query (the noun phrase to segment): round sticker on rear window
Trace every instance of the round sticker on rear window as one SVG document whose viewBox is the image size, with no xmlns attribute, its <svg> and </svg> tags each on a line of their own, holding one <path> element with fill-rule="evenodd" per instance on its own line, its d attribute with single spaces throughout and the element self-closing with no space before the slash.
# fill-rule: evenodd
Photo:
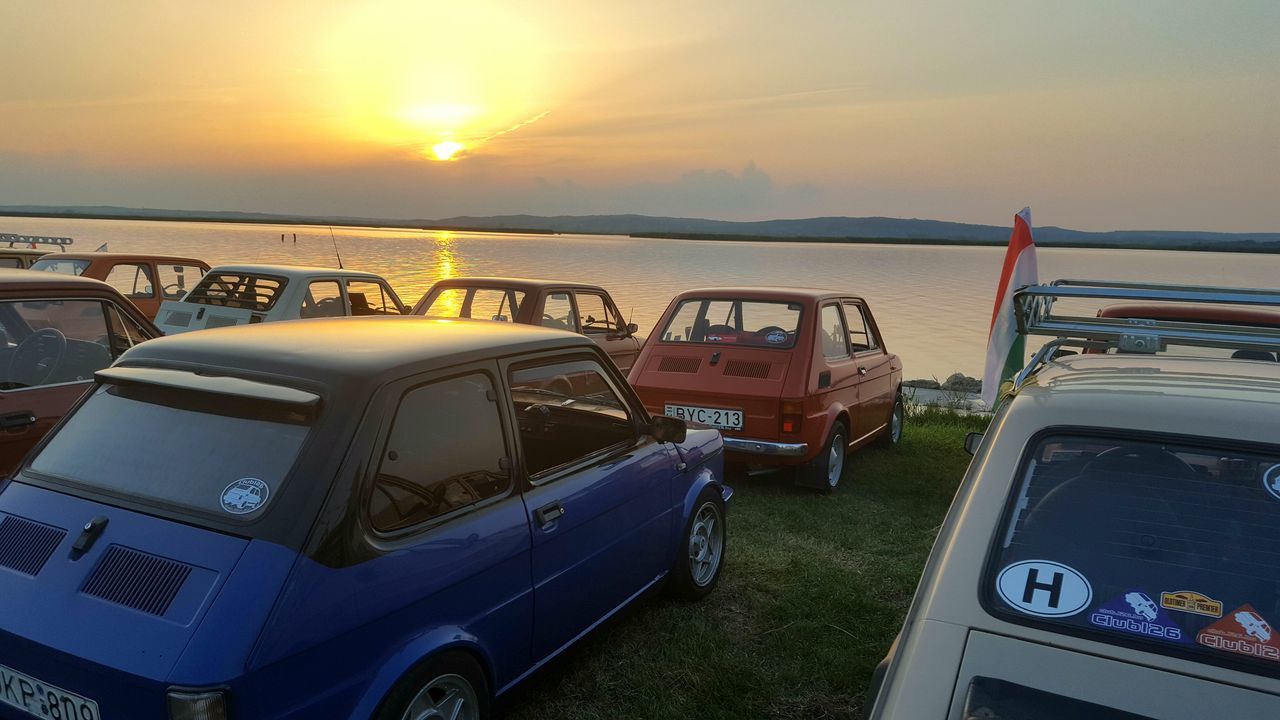
<svg viewBox="0 0 1280 720">
<path fill-rule="evenodd" d="M 237 515 L 242 515 L 252 513 L 265 505 L 269 496 L 269 487 L 263 480 L 256 478 L 242 478 L 229 484 L 221 495 L 220 501 L 222 509 L 226 512 Z"/>
<path fill-rule="evenodd" d="M 1263 484 L 1266 490 L 1275 498 L 1280 499 L 1280 464 L 1272 466 L 1265 471 L 1263 475 Z"/>
<path fill-rule="evenodd" d="M 766 337 L 766 342 L 773 344 L 781 344 L 786 342 L 787 338 L 787 334 L 782 331 L 771 331 Z"/>
<path fill-rule="evenodd" d="M 1069 566 L 1046 560 L 1027 560 L 1007 566 L 999 575 L 996 581 L 996 590 L 1001 599 L 1010 606 L 1024 613 L 1044 617 L 1063 617 L 1073 615 L 1083 610 L 1090 604 L 1092 597 L 1092 587 L 1084 576 Z"/>
</svg>

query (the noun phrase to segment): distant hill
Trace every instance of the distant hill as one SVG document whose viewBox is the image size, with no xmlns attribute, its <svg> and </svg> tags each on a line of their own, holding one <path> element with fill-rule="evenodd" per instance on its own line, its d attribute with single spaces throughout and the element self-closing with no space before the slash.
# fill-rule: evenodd
<svg viewBox="0 0 1280 720">
<path fill-rule="evenodd" d="M 507 215 L 478 217 L 462 216 L 439 219 L 395 219 L 342 216 L 311 216 L 223 211 L 196 211 L 129 208 L 109 206 L 0 206 L 0 216 L 23 216 L 326 225 L 525 232 L 635 235 L 643 237 L 682 237 L 711 240 L 813 241 L 830 242 L 894 242 L 918 244 L 967 244 L 1002 245 L 1008 241 L 1010 227 L 915 219 L 876 217 L 827 217 L 740 222 L 627 214 L 576 216 Z M 1048 226 L 1034 228 L 1037 244 L 1055 246 L 1270 252 L 1280 251 L 1280 233 L 1237 233 L 1143 230 L 1091 232 Z"/>
</svg>

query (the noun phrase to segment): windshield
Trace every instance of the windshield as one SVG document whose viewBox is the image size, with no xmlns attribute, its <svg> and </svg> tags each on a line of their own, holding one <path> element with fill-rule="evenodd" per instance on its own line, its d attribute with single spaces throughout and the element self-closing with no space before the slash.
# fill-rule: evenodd
<svg viewBox="0 0 1280 720">
<path fill-rule="evenodd" d="M 1191 655 L 1220 662 L 1251 664 L 1271 675 L 1280 670 L 1280 637 L 1270 623 L 1280 619 L 1280 454 L 1230 449 L 1188 441 L 1165 443 L 1103 437 L 1060 435 L 1043 438 L 1031 449 L 986 579 L 991 608 L 1030 622 L 1044 622 L 1116 643 L 1143 643 L 1152 651 Z"/>
<path fill-rule="evenodd" d="M 184 298 L 184 302 L 265 311 L 270 310 L 277 300 L 287 281 L 283 278 L 242 273 L 219 272 L 213 271 L 206 275 Z"/>
<path fill-rule="evenodd" d="M 726 299 L 687 299 L 679 304 L 667 324 L 659 334 L 663 342 L 689 342 L 775 348 L 789 348 L 794 345 L 800 321 L 801 303 L 773 302 Z"/>
<path fill-rule="evenodd" d="M 81 275 L 90 264 L 88 260 L 76 259 L 62 259 L 45 257 L 37 261 L 31 265 L 30 270 L 37 270 L 48 271 L 76 276 Z"/>
<path fill-rule="evenodd" d="M 228 400 L 205 394 L 148 387 L 103 385 L 94 392 L 30 463 L 30 470 L 133 502 L 216 516 L 221 521 L 253 520 L 265 513 L 279 493 L 310 429 L 303 415 L 243 398 Z"/>
</svg>

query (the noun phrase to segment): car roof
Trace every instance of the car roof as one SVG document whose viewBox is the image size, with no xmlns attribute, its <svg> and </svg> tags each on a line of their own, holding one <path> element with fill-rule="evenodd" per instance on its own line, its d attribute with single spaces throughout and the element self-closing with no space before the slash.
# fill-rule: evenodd
<svg viewBox="0 0 1280 720">
<path fill-rule="evenodd" d="M 861 299 L 858 295 L 850 292 L 829 289 L 794 287 L 747 286 L 728 286 L 724 287 L 710 287 L 687 290 L 679 294 L 675 299 L 702 298 L 729 298 L 749 300 L 753 299 L 766 300 L 817 300 L 838 297 Z"/>
<path fill-rule="evenodd" d="M 544 349 L 596 346 L 592 341 L 576 333 L 528 325 L 477 320 L 432 318 L 417 316 L 370 316 L 273 322 L 203 330 L 158 338 L 132 348 L 119 360 L 120 366 L 152 366 L 190 369 L 194 366 L 221 368 L 231 375 L 265 374 L 298 379 L 336 390 L 352 389 L 476 360 Z"/>
<path fill-rule="evenodd" d="M 212 267 L 210 273 L 224 272 L 279 276 L 292 280 L 298 280 L 318 276 L 335 277 L 354 277 L 368 279 L 385 279 L 379 275 L 370 272 L 355 270 L 316 266 L 311 266 L 276 264 L 228 264 Z"/>
<path fill-rule="evenodd" d="M 473 276 L 475 277 L 457 277 L 439 280 L 435 283 L 435 287 L 493 287 L 532 290 L 548 287 L 563 287 L 581 289 L 601 290 L 601 286 L 579 282 L 529 278 Z"/>
<path fill-rule="evenodd" d="M 194 258 L 183 256 L 144 253 L 102 252 L 80 252 L 76 253 L 57 253 L 48 255 L 48 259 L 107 260 L 117 262 L 128 262 L 153 261 L 164 264 L 208 265 L 204 261 Z"/>
<path fill-rule="evenodd" d="M 1037 370 L 1019 390 L 1013 400 L 1023 423 L 1030 427 L 1070 426 L 1081 427 L 1104 427 L 1275 443 L 1273 428 L 1280 419 L 1280 361 L 1193 357 L 1180 355 L 1086 354 L 1059 357 Z"/>
<path fill-rule="evenodd" d="M 119 294 L 114 288 L 106 283 L 95 279 L 61 273 L 38 270 L 20 269 L 0 269 L 0 289 L 20 289 L 29 291 L 44 290 L 64 290 L 68 289 L 102 291 Z"/>
</svg>

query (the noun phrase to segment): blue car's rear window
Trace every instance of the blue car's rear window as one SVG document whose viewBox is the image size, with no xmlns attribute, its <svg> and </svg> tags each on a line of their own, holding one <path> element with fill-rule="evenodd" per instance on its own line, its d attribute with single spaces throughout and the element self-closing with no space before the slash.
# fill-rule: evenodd
<svg viewBox="0 0 1280 720">
<path fill-rule="evenodd" d="M 1030 447 L 984 582 L 988 608 L 997 613 L 1120 644 L 1139 643 L 1151 650 L 1246 666 L 1261 673 L 1280 674 L 1280 616 L 1280 453 L 1225 448 L 1204 442 L 1055 435 L 1041 438 Z"/>
<path fill-rule="evenodd" d="M 30 471 L 67 481 L 90 490 L 145 505 L 213 516 L 224 523 L 254 520 L 268 512 L 296 461 L 310 429 L 307 416 L 241 399 L 231 402 L 213 400 L 198 394 L 137 387 L 101 385 L 67 421 L 30 462 Z"/>
</svg>

